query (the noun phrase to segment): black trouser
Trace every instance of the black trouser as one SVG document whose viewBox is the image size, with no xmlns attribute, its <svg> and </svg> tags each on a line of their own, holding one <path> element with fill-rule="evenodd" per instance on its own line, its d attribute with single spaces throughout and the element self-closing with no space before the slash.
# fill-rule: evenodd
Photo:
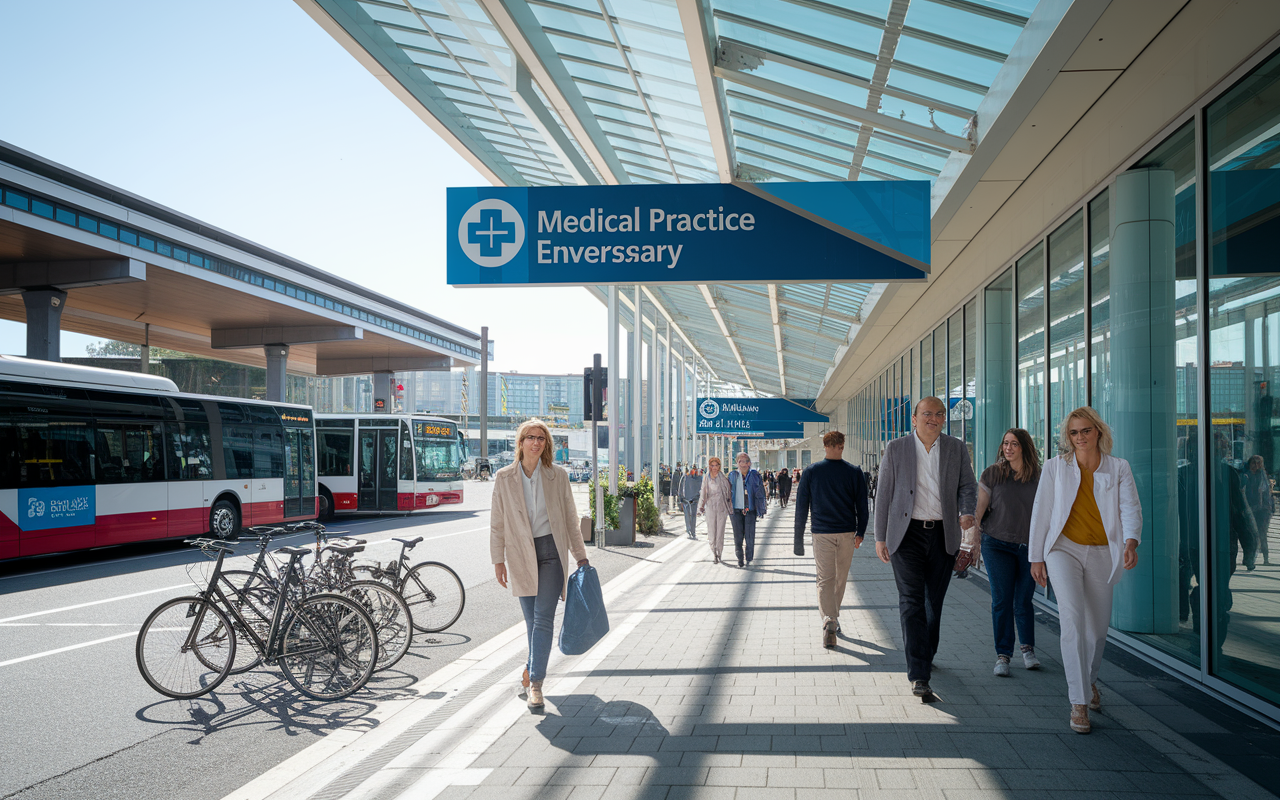
<svg viewBox="0 0 1280 800">
<path fill-rule="evenodd" d="M 899 605 L 909 681 L 930 681 L 933 660 L 939 645 L 942 607 L 956 558 L 946 552 L 943 526 L 940 520 L 927 529 L 920 521 L 912 520 L 899 547 L 890 558 L 899 595 Z"/>
</svg>

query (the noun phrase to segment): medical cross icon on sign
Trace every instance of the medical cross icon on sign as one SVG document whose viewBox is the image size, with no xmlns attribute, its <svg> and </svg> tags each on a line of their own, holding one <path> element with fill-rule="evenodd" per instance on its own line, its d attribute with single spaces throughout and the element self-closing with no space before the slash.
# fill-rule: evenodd
<svg viewBox="0 0 1280 800">
<path fill-rule="evenodd" d="M 525 224 L 517 210 L 505 201 L 491 198 L 479 201 L 470 207 L 461 219 L 458 232 L 459 244 L 467 257 L 481 267 L 500 267 L 512 259 L 521 249 L 525 236 Z"/>
</svg>

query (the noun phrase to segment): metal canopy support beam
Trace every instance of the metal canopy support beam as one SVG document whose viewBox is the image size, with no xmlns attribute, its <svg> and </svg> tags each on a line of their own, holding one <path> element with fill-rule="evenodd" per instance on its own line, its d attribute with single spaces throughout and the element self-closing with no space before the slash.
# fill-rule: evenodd
<svg viewBox="0 0 1280 800">
<path fill-rule="evenodd" d="M 706 0 L 677 0 L 676 4 L 680 18 L 701 103 L 706 119 L 706 125 L 717 166 L 717 172 L 722 183 L 730 183 L 734 178 L 734 168 L 725 108 L 713 74 L 715 45 L 708 22 L 711 14 L 709 4 Z"/>
<path fill-rule="evenodd" d="M 629 184 L 630 179 L 598 122 L 534 13 L 525 0 L 477 0 L 518 58 L 523 62 L 570 132 L 608 184 Z"/>
<path fill-rule="evenodd" d="M 266 400 L 274 402 L 285 402 L 287 381 L 287 366 L 289 350 L 289 346 L 284 344 L 272 344 L 264 347 L 264 352 L 266 359 Z"/>
<path fill-rule="evenodd" d="M 660 461 L 659 441 L 660 421 L 660 383 L 657 326 L 656 322 L 651 328 L 648 355 L 648 380 L 646 386 L 646 402 L 650 431 L 650 476 L 656 486 L 658 482 L 658 468 Z"/>
<path fill-rule="evenodd" d="M 123 258 L 117 259 L 68 260 L 64 261 L 33 261 L 0 263 L 0 294 L 16 294 L 28 288 L 35 289 L 55 288 L 62 291 L 146 280 L 146 263 L 135 259 Z"/>
<path fill-rule="evenodd" d="M 702 294 L 733 354 L 747 381 L 749 387 L 754 391 L 755 387 L 746 366 L 745 362 L 720 312 L 715 299 L 706 284 L 699 284 L 698 287 Z"/>
<path fill-rule="evenodd" d="M 777 297 L 777 284 L 767 284 L 770 302 L 770 310 L 772 321 L 777 358 L 779 380 L 783 396 L 787 393 L 783 353 L 783 343 L 780 322 L 780 316 Z"/>
<path fill-rule="evenodd" d="M 528 68 L 517 59 L 514 69 L 513 99 L 523 112 L 527 120 L 537 128 L 546 144 L 553 150 L 561 164 L 572 174 L 580 185 L 599 185 L 601 181 L 592 170 L 553 115 L 535 91 Z"/>
<path fill-rule="evenodd" d="M 834 115 L 893 132 L 907 138 L 945 148 L 950 151 L 971 153 L 972 143 L 966 138 L 950 134 L 874 112 L 757 76 L 717 65 L 714 71 L 716 77 L 769 94 L 826 111 Z"/>
<path fill-rule="evenodd" d="M 642 394 L 643 372 L 642 362 L 643 352 L 643 298 L 641 286 L 637 284 L 634 289 L 633 314 L 633 334 L 631 340 L 633 346 L 630 358 L 631 400 L 630 409 L 631 422 L 629 450 L 629 460 L 635 479 L 639 478 L 642 465 Z"/>
<path fill-rule="evenodd" d="M 327 342 L 362 340 L 364 331 L 359 327 L 338 325 L 336 326 L 309 326 L 218 329 L 211 331 L 210 341 L 212 349 L 227 349 L 248 348 L 279 344 L 288 345 L 313 344 Z"/>
<path fill-rule="evenodd" d="M 887 16 L 878 56 L 868 93 L 866 108 L 874 114 L 880 106 L 882 95 L 894 92 L 886 86 L 901 35 L 910 0 L 892 0 Z M 855 181 L 862 171 L 870 143 L 871 130 L 869 126 L 864 126 L 858 138 L 848 174 L 848 180 Z M 931 108 L 938 108 L 964 118 L 972 118 L 977 111 L 942 106 L 935 104 Z"/>
<path fill-rule="evenodd" d="M 607 380 L 608 398 L 608 490 L 611 495 L 617 495 L 617 482 L 616 477 L 619 458 L 618 438 L 621 421 L 620 409 L 622 404 L 622 375 L 619 342 L 619 326 L 618 287 L 610 285 L 607 290 L 608 296 L 608 370 L 609 376 Z"/>
<path fill-rule="evenodd" d="M 351 375 L 360 375 L 381 372 L 442 371 L 450 369 L 453 365 L 452 358 L 445 356 L 422 356 L 420 357 L 382 357 L 318 358 L 316 364 L 316 375 L 321 376 L 333 377 Z"/>
</svg>

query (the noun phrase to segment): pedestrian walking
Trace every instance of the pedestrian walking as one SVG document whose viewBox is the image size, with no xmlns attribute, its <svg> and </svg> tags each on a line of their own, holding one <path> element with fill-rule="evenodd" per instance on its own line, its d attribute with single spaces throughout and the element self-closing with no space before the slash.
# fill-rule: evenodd
<svg viewBox="0 0 1280 800">
<path fill-rule="evenodd" d="M 807 470 L 806 479 L 798 491 L 794 528 L 794 554 L 804 556 L 804 532 L 808 517 L 812 514 L 812 533 L 819 610 L 822 620 L 822 643 L 825 648 L 835 648 L 839 623 L 840 607 L 846 587 L 854 551 L 862 544 L 868 520 L 867 485 L 862 469 L 843 460 L 845 437 L 840 431 L 827 431 L 823 437 L 825 459 Z"/>
<path fill-rule="evenodd" d="M 751 468 L 751 457 L 743 451 L 736 456 L 737 469 L 728 476 L 731 490 L 732 506 L 730 519 L 733 531 L 735 550 L 739 568 L 748 567 L 753 560 L 757 520 L 765 515 L 767 506 L 762 480 L 758 471 Z"/>
<path fill-rule="evenodd" d="M 1100 709 L 1101 697 L 1096 685 L 1112 610 L 1113 590 L 1124 571 L 1136 567 L 1142 528 L 1142 509 L 1129 463 L 1110 455 L 1113 434 L 1094 409 L 1084 406 L 1073 411 L 1061 424 L 1058 445 L 1061 454 L 1044 463 L 1030 522 L 1029 558 L 1032 575 L 1042 588 L 1051 579 L 1059 610 L 1062 658 L 1071 706 L 1070 729 L 1086 735 L 1092 729 L 1087 711 Z"/>
<path fill-rule="evenodd" d="M 792 480 L 790 475 L 788 469 L 784 468 L 780 472 L 777 479 L 778 484 L 779 500 L 780 507 L 785 508 L 788 506 L 792 489 Z"/>
<path fill-rule="evenodd" d="M 573 562 L 579 567 L 589 564 L 567 471 L 553 463 L 551 433 L 544 422 L 534 418 L 522 424 L 516 434 L 516 462 L 496 472 L 491 511 L 491 557 L 498 583 L 518 597 L 526 624 L 529 654 L 521 683 L 531 710 L 544 707 L 543 684 L 552 643 L 553 623 L 558 600 L 562 599 Z"/>
<path fill-rule="evenodd" d="M 706 516 L 708 543 L 714 558 L 714 563 L 722 563 L 722 554 L 725 526 L 731 510 L 731 489 L 727 478 L 722 471 L 722 461 L 717 457 L 711 457 L 708 462 L 708 471 L 702 483 L 698 503 L 698 511 Z"/>
<path fill-rule="evenodd" d="M 1035 653 L 1033 594 L 1034 586 L 1028 555 L 1031 514 L 1040 477 L 1039 457 L 1029 433 L 1021 428 L 1011 428 L 1004 434 L 995 463 L 985 470 L 979 480 L 975 532 L 980 538 L 981 553 L 986 566 L 991 596 L 992 620 L 996 653 L 995 676 L 1009 677 L 1015 634 L 1021 643 L 1021 655 L 1025 669 L 1038 670 L 1041 665 Z M 966 542 L 966 547 L 973 548 L 974 542 Z"/>
<path fill-rule="evenodd" d="M 1268 535 L 1270 522 L 1275 511 L 1275 503 L 1272 491 L 1271 481 L 1267 472 L 1263 456 L 1255 453 L 1248 462 L 1248 471 L 1244 477 L 1245 490 L 1250 508 L 1254 515 L 1258 537 L 1258 548 L 1262 555 L 1264 565 L 1270 565 Z"/>
<path fill-rule="evenodd" d="M 899 609 L 906 655 L 908 680 L 913 683 L 913 694 L 926 699 L 933 696 L 929 681 L 939 644 L 943 603 L 961 541 L 963 528 L 973 527 L 976 501 L 976 483 L 964 441 L 941 432 L 948 414 L 944 402 L 935 397 L 924 397 L 916 404 L 912 417 L 913 432 L 888 442 L 883 456 L 875 515 L 876 553 L 883 562 L 892 565 L 899 596 Z"/>
<path fill-rule="evenodd" d="M 691 539 L 696 539 L 696 520 L 700 495 L 703 481 L 696 467 L 691 467 L 679 482 L 679 500 L 684 516 L 687 536 Z"/>
<path fill-rule="evenodd" d="M 767 480 L 768 498 L 773 499 L 777 497 L 777 475 L 776 471 L 770 471 L 767 476 Z"/>
</svg>

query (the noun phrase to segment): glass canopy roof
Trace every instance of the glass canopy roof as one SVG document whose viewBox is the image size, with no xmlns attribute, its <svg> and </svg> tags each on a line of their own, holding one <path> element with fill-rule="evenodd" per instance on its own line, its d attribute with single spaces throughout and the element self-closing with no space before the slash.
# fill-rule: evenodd
<svg viewBox="0 0 1280 800">
<path fill-rule="evenodd" d="M 976 112 L 1036 6 L 1035 0 L 454 0 L 302 0 L 323 10 L 454 136 L 454 143 L 497 182 L 513 186 L 573 185 L 587 183 L 680 183 L 845 180 L 935 180 L 951 154 L 972 152 Z M 650 293 L 716 377 L 767 394 L 812 398 L 820 390 L 838 349 L 850 339 L 872 286 L 861 284 L 652 286 Z"/>
</svg>

